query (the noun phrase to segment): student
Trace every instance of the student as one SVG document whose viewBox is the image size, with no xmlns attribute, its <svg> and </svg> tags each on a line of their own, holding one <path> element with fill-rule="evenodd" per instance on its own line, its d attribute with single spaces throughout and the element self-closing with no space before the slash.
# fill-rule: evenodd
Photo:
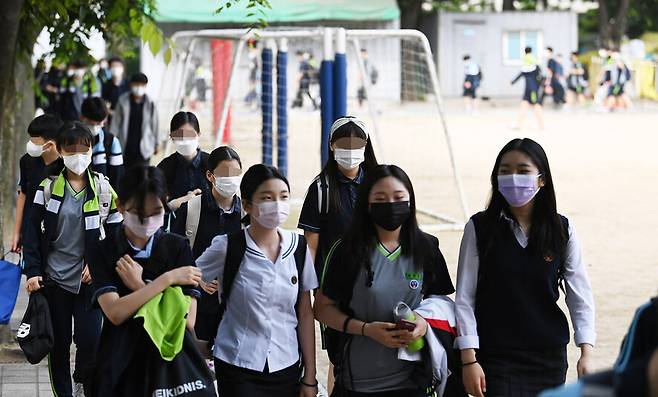
<svg viewBox="0 0 658 397">
<path fill-rule="evenodd" d="M 119 139 L 122 145 L 122 150 L 126 169 L 138 164 L 148 165 L 152 156 L 157 154 L 160 143 L 157 108 L 154 102 L 146 93 L 146 87 L 148 83 L 148 77 L 142 73 L 137 73 L 130 78 L 130 91 L 121 95 L 113 112 L 110 128 L 110 132 Z"/>
<path fill-rule="evenodd" d="M 464 67 L 464 73 L 463 94 L 465 105 L 467 111 L 477 110 L 477 96 L 476 91 L 480 84 L 482 75 L 480 67 L 473 61 L 471 59 L 470 55 L 466 55 L 463 57 Z"/>
<path fill-rule="evenodd" d="M 613 52 L 611 58 L 613 60 L 613 64 L 606 70 L 604 78 L 605 83 L 608 87 L 608 95 L 606 100 L 606 104 L 608 111 L 612 111 L 617 108 L 624 109 L 629 109 L 632 105 L 630 99 L 625 93 L 624 86 L 631 78 L 631 74 L 629 69 L 618 52 Z"/>
<path fill-rule="evenodd" d="M 360 53 L 363 64 L 363 71 L 366 76 L 360 76 L 360 86 L 357 91 L 357 96 L 359 107 L 361 107 L 363 103 L 367 98 L 366 83 L 366 79 L 369 80 L 369 85 L 374 86 L 378 83 L 379 73 L 372 61 L 370 60 L 368 52 L 366 48 L 361 48 Z"/>
<path fill-rule="evenodd" d="M 308 52 L 298 51 L 296 53 L 296 57 L 299 64 L 299 70 L 297 78 L 298 84 L 298 88 L 295 99 L 292 104 L 292 108 L 302 108 L 304 103 L 304 97 L 307 97 L 311 100 L 314 110 L 317 110 L 319 106 L 316 100 L 310 92 L 310 87 L 312 80 L 312 74 L 314 73 L 314 69 L 310 62 L 310 55 Z"/>
<path fill-rule="evenodd" d="M 63 121 L 78 121 L 80 117 L 81 106 L 84 99 L 94 96 L 99 96 L 101 87 L 99 82 L 93 74 L 89 73 L 85 62 L 80 61 L 76 61 L 69 65 L 69 72 L 63 79 L 60 85 L 60 116 Z"/>
<path fill-rule="evenodd" d="M 24 272 L 27 278 L 27 291 L 32 293 L 42 288 L 49 305 L 53 328 L 54 346 L 48 360 L 53 392 L 60 397 L 83 396 L 83 383 L 87 389 L 91 369 L 95 363 L 97 344 L 101 330 L 101 314 L 99 310 L 90 307 L 91 289 L 91 278 L 87 264 L 93 249 L 93 243 L 114 230 L 122 220 L 115 203 L 115 194 L 105 177 L 90 170 L 93 137 L 88 128 L 79 122 L 69 122 L 62 127 L 57 138 L 57 147 L 66 168 L 54 179 L 48 178 L 41 183 L 35 197 L 24 247 Z M 71 323 L 72 317 L 74 325 L 73 339 L 76 345 L 75 368 L 72 385 L 70 371 L 70 349 L 72 334 Z"/>
<path fill-rule="evenodd" d="M 403 170 L 393 165 L 380 165 L 367 173 L 359 191 L 352 222 L 343 239 L 335 243 L 329 254 L 320 292 L 316 296 L 314 309 L 316 317 L 321 323 L 350 336 L 351 340 L 338 349 L 334 359 L 336 366 L 336 384 L 333 395 L 360 396 L 425 396 L 427 385 L 414 383 L 412 377 L 416 364 L 398 359 L 398 349 L 424 336 L 428 329 L 428 323 L 418 315 L 414 331 L 395 329 L 393 310 L 400 301 L 415 309 L 425 295 L 447 295 L 453 293 L 454 289 L 437 239 L 419 230 L 416 218 L 415 195 L 409 178 Z"/>
<path fill-rule="evenodd" d="M 136 312 L 154 297 L 171 286 L 182 286 L 184 294 L 193 297 L 187 318 L 187 329 L 192 330 L 194 326 L 196 302 L 199 292 L 197 288 L 201 275 L 200 271 L 195 268 L 191 250 L 184 237 L 162 232 L 167 196 L 163 173 L 155 167 L 137 166 L 128 171 L 119 186 L 117 207 L 124 217 L 124 224 L 104 240 L 96 243 L 93 253 L 89 259 L 89 266 L 94 282 L 94 291 L 92 301 L 100 306 L 105 317 L 98 355 L 106 358 L 99 361 L 95 371 L 92 396 L 137 396 L 147 397 L 146 384 L 150 374 L 145 371 L 149 364 L 147 357 L 153 357 L 154 347 L 139 320 L 133 318 Z"/>
<path fill-rule="evenodd" d="M 16 207 L 14 230 L 11 246 L 11 251 L 20 252 L 22 247 L 23 235 L 30 217 L 30 210 L 39 185 L 47 176 L 59 174 L 64 166 L 56 147 L 57 134 L 62 125 L 61 120 L 56 116 L 48 114 L 36 117 L 29 125 L 27 130 L 30 137 L 26 146 L 26 152 L 19 161 L 19 186 Z"/>
<path fill-rule="evenodd" d="M 263 396 L 282 397 L 315 396 L 317 392 L 314 321 L 309 292 L 318 287 L 317 280 L 310 253 L 302 236 L 279 228 L 288 219 L 290 190 L 286 178 L 274 167 L 259 164 L 253 166 L 244 174 L 241 184 L 241 194 L 244 209 L 249 216 L 250 225 L 244 231 L 216 237 L 210 246 L 195 262 L 202 271 L 204 283 L 218 279 L 222 289 L 222 305 L 220 309 L 223 318 L 218 327 L 214 353 L 218 387 L 224 397 L 258 397 Z"/>
<path fill-rule="evenodd" d="M 332 246 L 342 235 L 350 224 L 359 186 L 363 180 L 365 172 L 377 166 L 377 162 L 367 128 L 362 121 L 354 117 L 349 116 L 337 119 L 333 124 L 330 131 L 329 146 L 329 159 L 324 168 L 308 188 L 300 216 L 298 227 L 302 230 L 315 259 L 316 272 L 319 276 L 323 273 L 324 259 Z M 328 386 L 331 391 L 333 383 L 333 371 L 330 366 Z"/>
<path fill-rule="evenodd" d="M 486 210 L 473 216 L 466 226 L 460 249 L 456 299 L 458 336 L 456 343 L 462 354 L 464 384 L 468 393 L 476 397 L 489 396 L 536 396 L 541 390 L 565 383 L 567 367 L 566 345 L 569 341 L 569 330 L 566 317 L 558 305 L 560 283 L 566 287 L 566 301 L 575 330 L 575 342 L 580 348 L 581 354 L 577 367 L 578 376 L 590 371 L 590 353 L 596 338 L 594 323 L 594 302 L 579 242 L 571 222 L 557 212 L 555 193 L 550 167 L 543 147 L 528 138 L 511 140 L 499 153 L 491 175 L 492 195 Z"/>
<path fill-rule="evenodd" d="M 572 105 L 577 102 L 581 106 L 585 103 L 585 93 L 588 83 L 586 70 L 582 63 L 578 60 L 579 52 L 572 52 L 570 60 L 571 64 L 567 80 L 567 85 L 568 89 L 567 96 L 567 104 Z"/>
<path fill-rule="evenodd" d="M 122 59 L 117 57 L 109 58 L 109 68 L 111 74 L 111 78 L 103 84 L 102 91 L 102 96 L 105 101 L 110 104 L 110 110 L 113 112 L 119 100 L 120 96 L 130 91 L 130 88 L 124 76 L 125 72 L 125 67 Z"/>
<path fill-rule="evenodd" d="M 198 119 L 193 113 L 181 111 L 174 115 L 170 124 L 170 136 L 176 148 L 176 152 L 161 161 L 157 166 L 165 173 L 169 195 L 169 209 L 175 212 L 181 204 L 188 201 L 193 197 L 202 193 L 210 193 L 207 179 L 208 153 L 200 150 L 199 143 L 200 129 Z"/>
<path fill-rule="evenodd" d="M 123 158 L 120 141 L 109 132 L 105 131 L 104 127 L 108 116 L 108 112 L 106 104 L 104 100 L 98 97 L 86 98 L 81 107 L 81 120 L 90 130 L 93 136 L 92 163 L 92 170 L 108 177 L 112 186 L 117 186 L 124 173 Z"/>
<path fill-rule="evenodd" d="M 545 81 L 545 91 L 546 93 L 550 92 L 553 97 L 553 100 L 556 107 L 564 103 L 564 89 L 561 82 L 563 75 L 563 68 L 560 61 L 560 54 L 557 59 L 554 57 L 552 48 L 547 46 L 545 53 L 547 60 L 547 75 Z"/>
<path fill-rule="evenodd" d="M 242 169 L 240 158 L 237 152 L 225 145 L 212 151 L 208 158 L 206 177 L 210 192 L 199 195 L 181 206 L 176 212 L 171 232 L 188 237 L 195 260 L 210 246 L 211 242 L 215 236 L 236 232 L 241 229 L 242 206 L 240 198 L 237 194 L 240 184 Z M 217 280 L 213 281 L 207 284 L 202 284 L 203 291 L 198 304 L 195 330 L 197 338 L 203 341 L 209 341 L 211 347 L 216 333 L 219 319 L 218 307 Z"/>
<path fill-rule="evenodd" d="M 525 86 L 518 121 L 513 129 L 522 129 L 523 125 L 528 108 L 532 106 L 540 129 L 544 129 L 544 124 L 542 106 L 542 100 L 541 89 L 543 78 L 539 67 L 535 58 L 532 54 L 532 47 L 526 47 L 524 51 L 525 55 L 523 59 L 523 65 L 520 73 L 512 80 L 511 84 L 515 84 L 519 79 L 523 77 L 525 81 Z"/>
</svg>

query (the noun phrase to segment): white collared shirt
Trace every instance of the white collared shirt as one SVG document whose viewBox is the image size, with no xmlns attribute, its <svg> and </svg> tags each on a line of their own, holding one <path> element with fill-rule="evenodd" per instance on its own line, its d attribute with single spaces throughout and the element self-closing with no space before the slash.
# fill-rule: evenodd
<svg viewBox="0 0 658 397">
<path fill-rule="evenodd" d="M 219 326 L 213 356 L 229 364 L 256 371 L 263 371 L 267 362 L 270 373 L 290 367 L 300 360 L 296 327 L 298 323 L 295 309 L 300 281 L 303 292 L 318 288 L 318 282 L 309 249 L 307 248 L 303 274 L 299 278 L 294 256 L 299 240 L 299 234 L 278 228 L 281 239 L 279 256 L 274 264 L 269 260 L 251 237 L 247 227 L 244 231 L 246 237 L 247 247 L 237 275 L 234 281 L 225 314 Z M 221 286 L 226 257 L 228 239 L 225 234 L 214 238 L 210 246 L 196 261 L 196 265 L 202 271 L 205 282 L 217 278 Z"/>
<path fill-rule="evenodd" d="M 587 344 L 594 345 L 596 340 L 594 300 L 580 245 L 571 222 L 569 222 L 568 240 L 564 262 L 564 275 L 566 290 L 566 302 L 574 329 L 574 340 L 576 345 Z M 458 349 L 479 349 L 479 340 L 475 315 L 475 307 L 477 283 L 479 268 L 479 259 L 474 221 L 470 220 L 465 227 L 459 254 L 456 295 L 456 312 L 458 335 L 455 342 Z M 525 248 L 528 244 L 528 237 L 523 229 L 515 220 L 502 215 L 508 222 L 518 243 Z"/>
</svg>

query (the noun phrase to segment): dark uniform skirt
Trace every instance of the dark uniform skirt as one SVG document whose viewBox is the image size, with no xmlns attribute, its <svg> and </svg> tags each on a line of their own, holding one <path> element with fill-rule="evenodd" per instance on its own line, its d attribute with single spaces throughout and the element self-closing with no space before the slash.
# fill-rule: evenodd
<svg viewBox="0 0 658 397">
<path fill-rule="evenodd" d="M 479 350 L 478 359 L 485 373 L 487 397 L 536 397 L 541 391 L 563 385 L 566 380 L 566 375 L 568 367 L 566 347 L 543 351 L 504 350 Z"/>
<path fill-rule="evenodd" d="M 215 358 L 215 371 L 217 378 L 218 391 L 220 396 L 226 397 L 299 397 L 300 385 L 301 368 L 299 363 L 285 369 L 271 373 L 267 370 L 260 372 L 234 366 Z"/>
</svg>

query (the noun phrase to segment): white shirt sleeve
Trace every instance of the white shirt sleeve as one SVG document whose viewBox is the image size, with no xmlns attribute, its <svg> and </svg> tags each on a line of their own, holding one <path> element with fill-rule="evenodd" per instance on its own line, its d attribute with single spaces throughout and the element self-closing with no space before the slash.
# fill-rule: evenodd
<svg viewBox="0 0 658 397">
<path fill-rule="evenodd" d="M 196 261 L 196 265 L 201 271 L 203 280 L 209 282 L 219 277 L 220 286 L 222 281 L 220 275 L 223 275 L 227 252 L 228 239 L 226 235 L 220 235 L 212 239 L 211 244 Z"/>
<path fill-rule="evenodd" d="M 475 229 L 474 223 L 470 219 L 465 227 L 459 253 L 456 294 L 456 317 L 458 337 L 455 342 L 457 348 L 461 350 L 468 349 L 479 349 L 479 338 L 477 332 L 477 324 L 475 316 L 475 303 L 479 265 L 479 259 Z"/>
<path fill-rule="evenodd" d="M 304 266 L 301 278 L 302 286 L 302 291 L 308 291 L 316 289 L 320 286 L 319 285 L 313 261 L 309 247 L 307 246 Z"/>
<path fill-rule="evenodd" d="M 595 322 L 595 309 L 594 300 L 591 287 L 582 253 L 581 246 L 571 222 L 569 224 L 569 240 L 567 245 L 566 256 L 564 262 L 564 274 L 566 289 L 566 302 L 574 329 L 574 338 L 576 345 L 587 344 L 594 345 L 596 341 Z"/>
</svg>

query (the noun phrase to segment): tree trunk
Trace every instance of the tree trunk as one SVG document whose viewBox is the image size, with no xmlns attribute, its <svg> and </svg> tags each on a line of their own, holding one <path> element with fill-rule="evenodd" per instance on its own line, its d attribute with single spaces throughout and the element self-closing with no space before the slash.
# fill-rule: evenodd
<svg viewBox="0 0 658 397">
<path fill-rule="evenodd" d="M 503 5 L 502 10 L 505 11 L 514 11 L 515 9 L 513 0 L 503 0 Z"/>
<path fill-rule="evenodd" d="M 598 15 L 599 13 L 599 34 L 600 46 L 607 48 L 612 48 L 611 32 L 610 21 L 609 17 L 608 10 L 607 0 L 598 0 L 599 8 Z"/>
<path fill-rule="evenodd" d="M 17 56 L 17 41 L 19 29 L 20 13 L 23 6 L 24 0 L 2 0 L 0 4 L 0 47 L 0 207 L 2 215 L 0 219 L 0 251 L 4 256 L 4 243 L 10 233 L 4 222 L 7 209 L 11 207 L 15 181 L 12 174 L 15 167 L 13 144 L 15 134 L 14 127 L 14 114 L 16 89 L 14 75 Z"/>
<path fill-rule="evenodd" d="M 615 48 L 619 49 L 623 38 L 626 33 L 628 22 L 628 13 L 630 4 L 630 0 L 620 0 L 619 3 L 614 25 L 612 27 L 611 37 Z"/>
</svg>

